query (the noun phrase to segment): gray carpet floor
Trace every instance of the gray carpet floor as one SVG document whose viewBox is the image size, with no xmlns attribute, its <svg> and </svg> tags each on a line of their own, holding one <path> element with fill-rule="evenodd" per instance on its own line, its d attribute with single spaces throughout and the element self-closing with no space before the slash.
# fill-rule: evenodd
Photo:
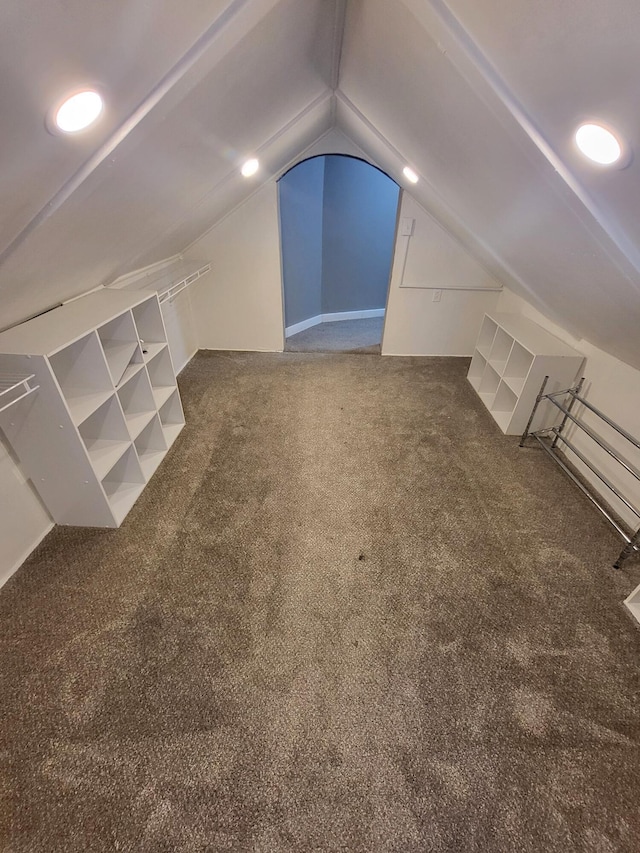
<svg viewBox="0 0 640 853">
<path fill-rule="evenodd" d="M 365 319 L 347 320 L 322 323 L 290 337 L 286 340 L 285 350 L 289 352 L 335 352 L 339 353 L 380 354 L 384 318 L 367 318 Z"/>
<path fill-rule="evenodd" d="M 119 531 L 56 528 L 0 593 L 2 715 L 0 849 L 17 853 L 48 851 L 403 851 L 579 852 L 609 853 L 640 850 L 640 633 L 620 601 L 640 579 L 637 559 L 617 574 L 610 567 L 620 544 L 579 493 L 536 448 L 523 450 L 497 429 L 465 380 L 467 360 L 334 355 L 205 353 L 197 356 L 180 377 L 188 425 Z"/>
</svg>

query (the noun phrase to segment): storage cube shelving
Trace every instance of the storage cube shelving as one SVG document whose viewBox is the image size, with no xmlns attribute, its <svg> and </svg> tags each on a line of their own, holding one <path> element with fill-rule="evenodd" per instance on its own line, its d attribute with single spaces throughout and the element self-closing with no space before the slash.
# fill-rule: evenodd
<svg viewBox="0 0 640 853">
<path fill-rule="evenodd" d="M 549 376 L 546 392 L 550 393 L 572 386 L 584 362 L 584 356 L 531 320 L 520 315 L 496 313 L 484 317 L 468 373 L 468 379 L 504 434 L 522 434 L 526 425 L 544 377 Z M 557 419 L 557 411 L 549 406 L 540 408 L 532 425 L 533 430 L 551 426 Z"/>
<path fill-rule="evenodd" d="M 0 370 L 17 375 L 33 375 L 39 389 L 0 413 L 0 424 L 19 459 L 57 524 L 110 527 L 119 526 L 184 425 L 184 418 L 157 294 L 104 290 L 71 302 L 0 334 Z"/>
</svg>

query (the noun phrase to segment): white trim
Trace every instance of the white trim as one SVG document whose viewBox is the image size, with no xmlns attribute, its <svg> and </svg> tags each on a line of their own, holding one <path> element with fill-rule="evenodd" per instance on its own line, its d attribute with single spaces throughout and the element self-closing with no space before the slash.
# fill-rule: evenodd
<svg viewBox="0 0 640 853">
<path fill-rule="evenodd" d="M 405 284 L 403 281 L 399 286 L 405 289 L 420 289 L 431 290 L 454 291 L 462 291 L 471 292 L 475 291 L 482 292 L 502 292 L 503 287 L 477 286 L 464 286 L 421 283 L 415 283 Z"/>
<path fill-rule="evenodd" d="M 339 312 L 317 315 L 285 328 L 285 337 L 289 337 L 321 323 L 360 319 L 376 318 L 385 316 L 385 308 L 379 309 L 367 309 L 343 312 Z"/>
<path fill-rule="evenodd" d="M 199 347 L 198 351 L 213 352 L 228 352 L 247 353 L 251 352 L 270 353 L 282 353 L 284 349 L 277 349 L 255 348 L 250 349 L 246 348 L 238 348 L 236 347 L 232 348 L 228 347 Z"/>
<path fill-rule="evenodd" d="M 381 351 L 381 355 L 387 357 L 417 357 L 440 358 L 463 358 L 470 359 L 473 354 L 471 353 L 447 353 L 437 352 L 433 353 L 425 352 L 412 352 L 408 353 L 396 352 L 389 352 Z"/>
<path fill-rule="evenodd" d="M 198 346 L 187 358 L 184 363 L 184 364 L 175 370 L 176 376 L 182 373 L 182 372 L 196 355 L 200 348 Z"/>
<path fill-rule="evenodd" d="M 322 315 L 322 322 L 330 322 L 346 320 L 365 319 L 385 316 L 385 308 L 379 309 L 367 309 L 354 311 L 330 313 Z"/>
<path fill-rule="evenodd" d="M 321 323 L 323 315 L 317 315 L 285 328 L 285 337 L 289 337 Z"/>
<path fill-rule="evenodd" d="M 51 531 L 55 526 L 54 522 L 50 522 L 42 532 L 25 551 L 21 557 L 13 564 L 13 566 L 0 576 L 0 587 L 2 587 L 23 564 Z"/>
</svg>

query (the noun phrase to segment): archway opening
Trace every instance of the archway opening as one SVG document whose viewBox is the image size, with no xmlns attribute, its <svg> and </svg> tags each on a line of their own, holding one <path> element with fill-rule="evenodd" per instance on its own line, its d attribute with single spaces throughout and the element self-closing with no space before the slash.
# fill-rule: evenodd
<svg viewBox="0 0 640 853">
<path fill-rule="evenodd" d="M 347 155 L 329 154 L 310 158 L 295 165 L 279 179 L 279 199 L 284 301 L 285 349 L 303 351 L 380 352 L 395 237 L 400 188 L 388 175 L 361 159 Z"/>
</svg>

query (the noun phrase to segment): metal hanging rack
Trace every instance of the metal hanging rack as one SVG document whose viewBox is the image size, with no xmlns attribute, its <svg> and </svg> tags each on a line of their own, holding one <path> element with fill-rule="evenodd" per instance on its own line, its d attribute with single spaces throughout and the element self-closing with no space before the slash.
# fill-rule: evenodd
<svg viewBox="0 0 640 853">
<path fill-rule="evenodd" d="M 640 471 L 630 464 L 605 440 L 573 413 L 575 404 L 579 403 L 595 415 L 634 447 L 640 451 L 640 442 L 580 395 L 585 378 L 583 376 L 575 387 L 548 394 L 544 393 L 549 377 L 545 376 L 519 446 L 524 446 L 528 436 L 534 437 L 545 451 L 562 469 L 614 528 L 624 541 L 625 545 L 613 566 L 617 569 L 635 552 L 640 551 L 640 527 L 633 533 L 629 533 L 616 518 L 613 512 L 601 498 L 589 489 L 560 456 L 558 443 L 575 455 L 639 520 L 640 509 L 604 474 L 585 455 L 563 432 L 569 421 L 586 435 L 637 481 L 640 482 Z M 543 401 L 547 401 L 564 413 L 560 425 L 529 432 L 537 410 Z"/>
<path fill-rule="evenodd" d="M 32 383 L 35 377 L 35 374 L 25 376 L 21 375 L 7 374 L 0 373 L 0 414 L 7 409 L 30 394 L 38 390 L 39 386 Z"/>
</svg>

